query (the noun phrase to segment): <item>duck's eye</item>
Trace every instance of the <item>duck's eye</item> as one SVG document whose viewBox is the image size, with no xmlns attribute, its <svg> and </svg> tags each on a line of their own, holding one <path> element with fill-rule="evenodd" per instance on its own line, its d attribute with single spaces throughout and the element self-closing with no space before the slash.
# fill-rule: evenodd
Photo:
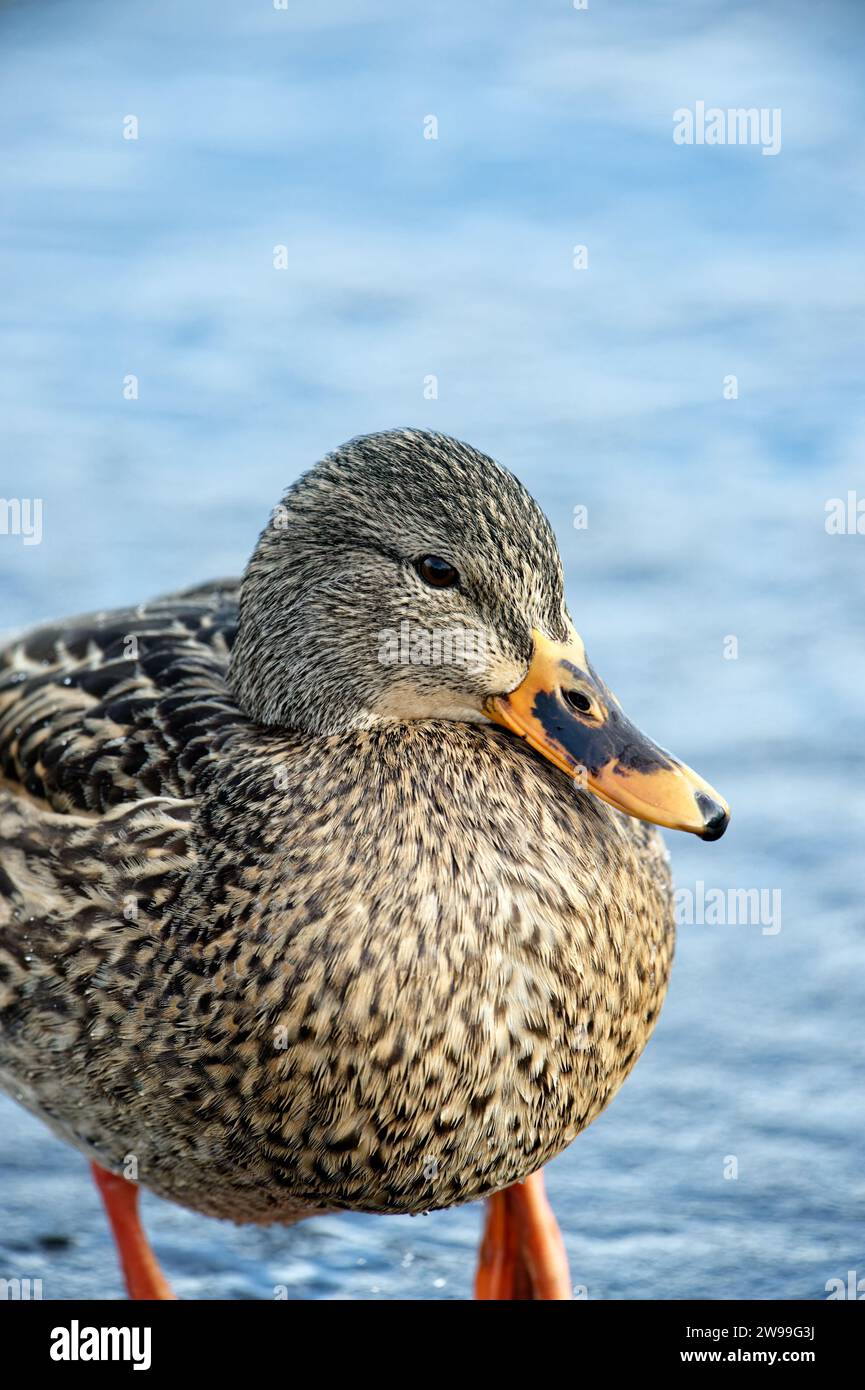
<svg viewBox="0 0 865 1390">
<path fill-rule="evenodd" d="M 416 561 L 416 569 L 422 579 L 433 588 L 445 588 L 454 587 L 459 581 L 459 574 L 456 568 L 447 561 L 435 555 L 427 555 Z"/>
</svg>

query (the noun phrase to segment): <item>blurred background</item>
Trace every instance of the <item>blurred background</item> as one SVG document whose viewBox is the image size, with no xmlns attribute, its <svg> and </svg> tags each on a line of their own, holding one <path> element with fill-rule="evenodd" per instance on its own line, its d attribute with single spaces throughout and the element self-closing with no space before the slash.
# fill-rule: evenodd
<svg viewBox="0 0 865 1390">
<path fill-rule="evenodd" d="M 862 8 L 856 3 L 599 0 L 476 3 L 333 0 L 278 10 L 272 0 L 113 5 L 104 0 L 0 4 L 1 496 L 43 499 L 42 543 L 0 534 L 3 634 L 67 613 L 111 607 L 241 568 L 283 487 L 327 450 L 361 431 L 409 424 L 460 435 L 513 468 L 548 510 L 564 555 L 571 610 L 595 663 L 639 724 L 714 782 L 734 807 L 730 833 L 715 846 L 668 833 L 678 885 L 781 894 L 778 922 L 683 923 L 669 997 L 650 1047 L 609 1109 L 548 1171 L 576 1282 L 593 1298 L 825 1298 L 828 1279 L 865 1276 L 863 835 L 865 534 L 826 532 L 827 504 L 854 491 L 864 510 Z M 324 1217 L 291 1230 L 234 1229 L 145 1197 L 146 1226 L 180 1297 L 270 1298 L 279 1284 L 293 1297 L 454 1299 L 469 1296 L 481 1215 L 477 1206 L 420 1218 Z M 45 1298 L 122 1296 L 113 1248 L 84 1160 L 8 1100 L 0 1097 L 0 1272 L 42 1277 Z M 781 110 L 781 150 L 673 143 L 673 112 L 697 105 Z"/>
</svg>

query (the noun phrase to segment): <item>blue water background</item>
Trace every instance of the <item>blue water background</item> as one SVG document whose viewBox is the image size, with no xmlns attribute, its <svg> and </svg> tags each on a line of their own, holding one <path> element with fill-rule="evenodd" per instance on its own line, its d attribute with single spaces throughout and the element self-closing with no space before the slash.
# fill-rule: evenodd
<svg viewBox="0 0 865 1390">
<path fill-rule="evenodd" d="M 862 7 L 852 3 L 591 2 L 588 12 L 557 3 L 335 0 L 274 11 L 270 0 L 131 4 L 46 0 L 0 5 L 1 495 L 43 498 L 42 545 L 0 536 L 3 632 L 66 613 L 117 605 L 240 568 L 282 487 L 330 447 L 366 430 L 410 423 L 461 435 L 514 468 L 545 506 L 562 546 L 572 612 L 595 663 L 639 723 L 719 786 L 735 809 L 730 833 L 716 846 L 669 834 L 679 885 L 781 891 L 781 931 L 751 925 L 683 925 L 670 995 L 650 1047 L 612 1106 L 547 1172 L 577 1281 L 592 1298 L 823 1298 L 827 1279 L 865 1272 L 863 1147 L 865 739 L 865 534 L 827 535 L 826 501 L 865 491 Z M 337 1298 L 466 1298 L 481 1220 L 478 1206 L 411 1220 L 339 1215 L 264 1233 L 211 1222 L 146 1196 L 146 1224 L 181 1296 Z M 83 1160 L 8 1100 L 0 1099 L 0 1275 L 42 1278 L 45 1297 L 122 1295 L 108 1233 Z M 783 148 L 676 146 L 672 112 L 696 104 L 780 108 Z M 126 375 L 139 377 L 139 399 L 123 399 Z M 121 138 L 126 116 L 138 117 L 139 139 Z M 588 269 L 573 269 L 574 246 L 588 247 Z M 424 139 L 424 118 L 434 115 L 439 139 Z M 738 377 L 738 399 L 724 399 L 727 376 Z M 579 505 L 588 507 L 588 529 L 572 526 Z"/>
</svg>

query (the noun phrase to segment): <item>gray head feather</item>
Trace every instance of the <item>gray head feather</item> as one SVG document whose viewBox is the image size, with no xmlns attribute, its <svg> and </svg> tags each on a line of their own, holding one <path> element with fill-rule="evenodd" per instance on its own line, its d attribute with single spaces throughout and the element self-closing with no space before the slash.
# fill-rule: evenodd
<svg viewBox="0 0 865 1390">
<path fill-rule="evenodd" d="M 238 636 L 233 649 L 230 677 L 235 696 L 246 713 L 259 722 L 321 734 L 366 727 L 385 719 L 439 718 L 479 720 L 485 698 L 514 688 L 525 674 L 531 654 L 531 628 L 538 627 L 557 641 L 567 636 L 561 564 L 549 522 L 514 475 L 468 445 L 439 434 L 407 429 L 362 436 L 334 451 L 291 486 L 260 537 L 242 582 Z M 441 556 L 460 572 L 457 587 L 434 589 L 423 581 L 415 565 L 425 555 Z"/>
</svg>

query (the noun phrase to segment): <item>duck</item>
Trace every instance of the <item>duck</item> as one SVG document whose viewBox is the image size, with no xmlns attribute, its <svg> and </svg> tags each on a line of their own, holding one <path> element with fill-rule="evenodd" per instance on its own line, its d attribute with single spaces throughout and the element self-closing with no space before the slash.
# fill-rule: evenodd
<svg viewBox="0 0 865 1390">
<path fill-rule="evenodd" d="M 422 429 L 395 429 L 354 438 L 298 477 L 271 513 L 241 579 L 216 580 L 133 606 L 40 626 L 15 638 L 0 654 L 0 1086 L 91 1162 L 132 1299 L 174 1296 L 142 1229 L 137 1202 L 140 1187 L 201 1214 L 241 1223 L 289 1225 L 322 1212 L 420 1213 L 481 1200 L 486 1206 L 474 1295 L 483 1300 L 571 1298 L 565 1245 L 543 1188 L 543 1168 L 605 1109 L 644 1050 L 666 994 L 675 945 L 670 866 L 659 826 L 717 840 L 729 822 L 729 806 L 700 776 L 637 729 L 593 666 L 566 605 L 563 569 L 550 522 L 512 472 L 466 443 Z"/>
</svg>

